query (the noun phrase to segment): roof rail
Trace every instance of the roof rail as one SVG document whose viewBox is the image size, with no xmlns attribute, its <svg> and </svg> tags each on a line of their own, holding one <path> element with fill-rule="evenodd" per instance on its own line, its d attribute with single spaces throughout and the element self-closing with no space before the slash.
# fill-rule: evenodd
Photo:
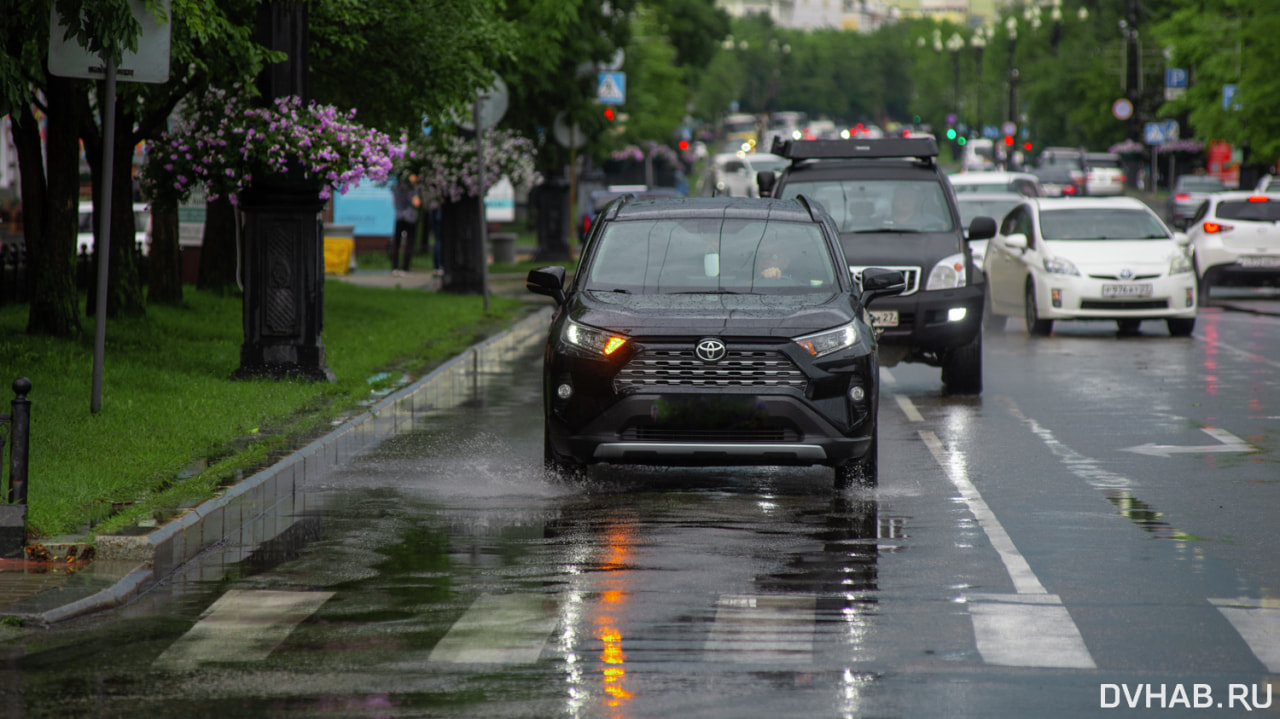
<svg viewBox="0 0 1280 719">
<path fill-rule="evenodd" d="M 936 140 L 931 137 L 909 138 L 858 139 L 840 140 L 782 140 L 776 137 L 770 152 L 797 162 L 810 159 L 896 158 L 916 158 L 931 163 L 938 154 Z"/>
</svg>

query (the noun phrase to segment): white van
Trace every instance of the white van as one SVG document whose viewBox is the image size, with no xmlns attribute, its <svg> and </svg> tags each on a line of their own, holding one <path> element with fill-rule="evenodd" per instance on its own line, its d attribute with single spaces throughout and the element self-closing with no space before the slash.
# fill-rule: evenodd
<svg viewBox="0 0 1280 719">
<path fill-rule="evenodd" d="M 962 170 L 966 172 L 975 171 L 990 171 L 995 169 L 994 144 L 993 140 L 984 138 L 972 138 L 964 146 Z"/>
</svg>

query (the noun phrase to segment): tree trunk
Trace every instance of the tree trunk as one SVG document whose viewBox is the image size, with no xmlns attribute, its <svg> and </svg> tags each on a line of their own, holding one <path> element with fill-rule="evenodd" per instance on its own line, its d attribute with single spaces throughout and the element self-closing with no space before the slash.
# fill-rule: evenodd
<svg viewBox="0 0 1280 719">
<path fill-rule="evenodd" d="M 240 253 L 235 206 L 225 197 L 207 201 L 197 282 L 197 289 L 224 295 L 238 293 L 240 289 L 237 272 Z"/>
<path fill-rule="evenodd" d="M 182 269 L 179 239 L 179 217 L 177 205 L 173 202 L 155 201 L 151 204 L 152 237 L 148 260 L 148 281 L 147 302 L 178 306 L 183 305 Z"/>
<path fill-rule="evenodd" d="M 42 142 L 40 129 L 29 106 L 24 106 L 16 115 L 18 121 L 12 124 L 12 134 L 19 157 L 24 208 L 24 237 L 28 252 L 28 270 L 31 292 L 27 334 L 72 338 L 80 336 L 82 331 L 77 310 L 77 291 L 75 285 L 75 252 L 78 221 L 78 124 L 72 94 L 79 91 L 73 79 L 49 76 L 47 87 L 48 110 L 47 142 Z M 42 146 L 48 148 L 47 164 L 42 158 Z"/>
</svg>

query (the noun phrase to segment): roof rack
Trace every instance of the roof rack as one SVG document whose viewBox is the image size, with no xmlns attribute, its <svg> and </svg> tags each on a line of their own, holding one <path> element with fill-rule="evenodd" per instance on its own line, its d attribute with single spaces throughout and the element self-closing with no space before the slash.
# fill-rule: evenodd
<svg viewBox="0 0 1280 719">
<path fill-rule="evenodd" d="M 895 158 L 916 158 L 932 164 L 938 153 L 936 141 L 931 137 L 910 138 L 856 139 L 842 140 L 784 140 L 775 137 L 771 152 L 777 155 L 791 159 L 793 163 L 811 159 Z"/>
</svg>

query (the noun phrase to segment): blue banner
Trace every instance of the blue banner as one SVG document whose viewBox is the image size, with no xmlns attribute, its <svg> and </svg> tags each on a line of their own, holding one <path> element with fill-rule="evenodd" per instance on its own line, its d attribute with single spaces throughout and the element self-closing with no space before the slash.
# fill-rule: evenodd
<svg viewBox="0 0 1280 719">
<path fill-rule="evenodd" d="M 354 234 L 358 236 L 391 236 L 394 231 L 395 207 L 390 184 L 376 184 L 365 180 L 360 186 L 352 188 L 344 195 L 334 194 L 333 202 L 334 206 L 333 222 L 337 224 L 350 224 L 355 226 Z"/>
</svg>

